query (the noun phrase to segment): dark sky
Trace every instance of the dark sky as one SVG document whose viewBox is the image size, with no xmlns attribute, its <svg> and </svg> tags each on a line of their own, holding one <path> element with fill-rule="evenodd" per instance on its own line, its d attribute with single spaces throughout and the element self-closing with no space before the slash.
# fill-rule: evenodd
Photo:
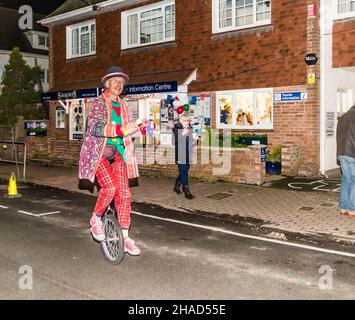
<svg viewBox="0 0 355 320">
<path fill-rule="evenodd" d="M 65 2 L 67 1 L 65 0 L 51 0 L 47 1 L 43 0 L 11 0 L 0 0 L 0 6 L 3 6 L 16 9 L 23 5 L 30 5 L 35 13 L 40 13 L 46 15 L 52 12 Z"/>
</svg>

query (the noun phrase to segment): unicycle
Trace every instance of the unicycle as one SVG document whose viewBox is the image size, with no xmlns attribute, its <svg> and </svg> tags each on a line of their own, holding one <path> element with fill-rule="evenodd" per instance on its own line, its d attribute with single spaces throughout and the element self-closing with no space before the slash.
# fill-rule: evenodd
<svg viewBox="0 0 355 320">
<path fill-rule="evenodd" d="M 121 263 L 123 259 L 124 255 L 124 240 L 123 236 L 122 231 L 118 223 L 117 215 L 113 201 L 107 208 L 105 212 L 102 217 L 103 228 L 105 235 L 105 240 L 100 242 L 101 251 L 106 259 L 111 263 L 116 265 Z"/>
</svg>

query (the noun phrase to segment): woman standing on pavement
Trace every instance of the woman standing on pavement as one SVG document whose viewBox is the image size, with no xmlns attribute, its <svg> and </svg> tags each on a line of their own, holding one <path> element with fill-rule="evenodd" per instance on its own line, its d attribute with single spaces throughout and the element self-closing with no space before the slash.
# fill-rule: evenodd
<svg viewBox="0 0 355 320">
<path fill-rule="evenodd" d="M 175 161 L 178 166 L 179 175 L 176 179 L 174 188 L 173 189 L 177 194 L 181 194 L 180 188 L 182 184 L 182 189 L 187 199 L 192 199 L 196 197 L 192 195 L 189 189 L 188 174 L 192 160 L 193 142 L 193 131 L 190 125 L 189 117 L 184 113 L 179 116 L 179 121 L 175 124 L 173 129 L 175 146 Z"/>
</svg>

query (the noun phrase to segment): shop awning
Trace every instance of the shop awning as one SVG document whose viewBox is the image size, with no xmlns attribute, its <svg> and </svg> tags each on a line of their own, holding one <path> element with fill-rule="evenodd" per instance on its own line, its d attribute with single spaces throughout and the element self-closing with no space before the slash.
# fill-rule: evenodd
<svg viewBox="0 0 355 320">
<path fill-rule="evenodd" d="M 129 83 L 126 87 L 124 94 L 131 95 L 136 94 L 158 92 L 187 92 L 187 88 L 190 83 L 196 79 L 197 69 L 183 69 L 179 70 L 172 70 L 155 72 L 130 74 L 130 78 Z M 95 97 L 101 94 L 101 85 L 99 80 L 90 80 L 86 81 L 82 80 L 81 81 L 60 83 L 55 87 L 51 88 L 50 92 L 42 94 L 42 101 L 65 100 Z"/>
</svg>

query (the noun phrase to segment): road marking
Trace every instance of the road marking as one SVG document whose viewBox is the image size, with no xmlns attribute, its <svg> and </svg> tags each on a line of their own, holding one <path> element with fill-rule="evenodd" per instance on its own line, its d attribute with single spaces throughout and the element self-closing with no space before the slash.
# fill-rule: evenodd
<svg viewBox="0 0 355 320">
<path fill-rule="evenodd" d="M 36 216 L 37 215 L 30 212 L 19 210 L 17 211 L 20 213 L 21 213 L 32 216 Z"/>
<path fill-rule="evenodd" d="M 39 214 L 36 215 L 38 216 L 41 217 L 39 216 L 44 216 L 48 215 L 57 214 L 61 212 L 62 211 L 57 211 L 53 212 L 50 212 Z"/>
<path fill-rule="evenodd" d="M 19 210 L 17 211 L 20 213 L 21 213 L 32 216 L 39 217 L 49 215 L 60 213 L 62 211 L 48 212 L 49 213 L 35 214 L 30 212 Z"/>
<path fill-rule="evenodd" d="M 0 208 L 4 209 L 8 209 L 8 207 L 6 206 L 0 205 Z"/>
<path fill-rule="evenodd" d="M 236 232 L 219 228 L 207 226 L 204 225 L 191 223 L 168 218 L 164 218 L 151 215 L 143 214 L 136 211 L 131 212 L 137 215 L 154 219 L 166 221 L 170 222 L 189 226 L 204 229 L 236 236 L 255 240 L 274 243 L 288 246 L 311 250 L 320 252 L 327 253 L 355 258 L 355 254 L 347 252 L 332 250 L 325 249 L 317 247 L 287 242 L 279 240 L 271 239 L 255 236 L 243 234 Z"/>
</svg>

